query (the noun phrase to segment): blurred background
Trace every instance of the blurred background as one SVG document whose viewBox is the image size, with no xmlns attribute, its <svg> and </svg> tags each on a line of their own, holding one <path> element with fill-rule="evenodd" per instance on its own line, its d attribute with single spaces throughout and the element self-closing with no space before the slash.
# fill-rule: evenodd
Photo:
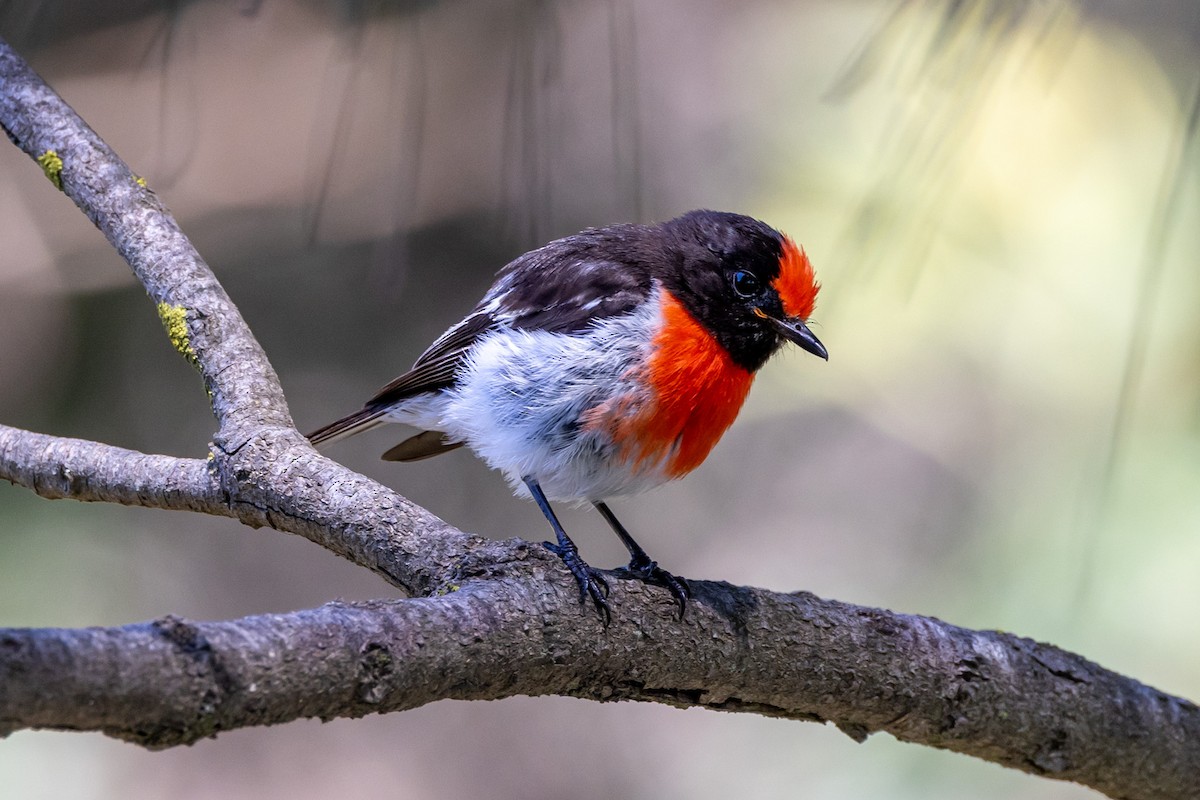
<svg viewBox="0 0 1200 800">
<path fill-rule="evenodd" d="M 705 465 L 684 481 L 612 506 L 661 564 L 678 574 L 815 594 L 1048 640 L 1171 693 L 1200 699 L 1200 289 L 1196 135 L 1200 7 L 1193 1 L 628 0 L 137 2 L 0 2 L 0 31 L 167 202 L 238 304 L 277 368 L 302 431 L 357 408 L 475 302 L 501 264 L 532 246 L 590 225 L 667 218 L 697 206 L 740 211 L 763 218 L 803 242 L 824 285 L 814 320 L 830 363 L 787 351 L 764 369 L 741 417 Z M 441 702 L 406 714 L 238 731 L 157 755 L 93 734 L 22 732 L 0 742 L 0 784 L 12 798 L 268 797 L 719 798 L 1069 800 L 1098 794 L 877 735 L 861 746 L 828 726 L 642 705 L 604 705 L 558 698 L 519 698 L 490 703 Z M 143 291 L 101 236 L 19 150 L 0 149 L 0 421 L 160 453 L 203 457 L 214 426 L 199 379 L 172 350 Z M 0 484 L 0 626 L 118 625 L 170 613 L 215 620 L 392 594 L 382 581 L 299 538 L 202 516 L 42 500 Z M 471 532 L 543 539 L 540 513 L 464 451 L 412 466 L 380 463 L 398 428 L 339 443 L 329 453 Z M 579 511 L 563 520 L 593 565 L 623 564 L 624 552 L 597 515 Z"/>
</svg>

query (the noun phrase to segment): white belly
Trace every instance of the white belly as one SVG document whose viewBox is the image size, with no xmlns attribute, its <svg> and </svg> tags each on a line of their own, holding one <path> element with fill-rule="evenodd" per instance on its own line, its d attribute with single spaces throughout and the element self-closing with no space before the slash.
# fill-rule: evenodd
<svg viewBox="0 0 1200 800">
<path fill-rule="evenodd" d="M 640 387 L 631 380 L 632 368 L 643 362 L 659 315 L 658 303 L 651 301 L 635 314 L 602 320 L 587 334 L 570 336 L 537 331 L 502 331 L 487 336 L 477 346 L 457 387 L 407 401 L 388 415 L 392 420 L 446 433 L 451 439 L 462 441 L 491 467 L 502 472 L 517 494 L 529 495 L 521 479 L 528 475 L 536 479 L 551 500 L 588 501 L 645 490 L 666 480 L 658 471 L 641 469 L 635 474 L 627 460 L 621 458 L 603 430 L 581 429 L 580 415 L 617 393 L 635 397 L 631 410 L 636 410 Z"/>
</svg>

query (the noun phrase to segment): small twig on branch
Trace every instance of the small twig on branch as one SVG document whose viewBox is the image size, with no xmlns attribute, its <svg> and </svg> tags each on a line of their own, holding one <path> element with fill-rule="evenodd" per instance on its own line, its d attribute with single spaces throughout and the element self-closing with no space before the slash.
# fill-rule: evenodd
<svg viewBox="0 0 1200 800">
<path fill-rule="evenodd" d="M 147 454 L 84 440 L 54 437 L 0 425 L 0 475 L 15 484 L 23 486 L 48 499 L 70 498 L 82 501 L 99 501 L 146 507 L 232 515 L 205 461 Z"/>
</svg>

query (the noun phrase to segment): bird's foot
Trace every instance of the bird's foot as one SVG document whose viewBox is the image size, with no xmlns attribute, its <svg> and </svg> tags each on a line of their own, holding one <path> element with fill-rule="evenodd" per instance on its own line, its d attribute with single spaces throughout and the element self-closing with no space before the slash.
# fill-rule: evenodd
<svg viewBox="0 0 1200 800">
<path fill-rule="evenodd" d="M 580 603 L 584 602 L 589 598 L 606 627 L 611 620 L 611 614 L 607 599 L 609 588 L 607 581 L 598 571 L 587 564 L 580 556 L 576 548 L 549 542 L 542 542 L 544 547 L 559 556 L 575 578 L 580 590 Z"/>
<path fill-rule="evenodd" d="M 613 571 L 619 575 L 626 576 L 668 589 L 674 597 L 679 606 L 679 617 L 683 618 L 688 600 L 691 596 L 691 591 L 686 579 L 675 575 L 659 567 L 657 562 L 649 559 L 639 559 L 634 557 L 626 567 Z"/>
</svg>

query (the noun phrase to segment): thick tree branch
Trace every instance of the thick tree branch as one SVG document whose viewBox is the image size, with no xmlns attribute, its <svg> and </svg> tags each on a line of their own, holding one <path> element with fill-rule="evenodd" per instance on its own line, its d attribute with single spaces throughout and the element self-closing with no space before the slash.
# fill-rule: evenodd
<svg viewBox="0 0 1200 800">
<path fill-rule="evenodd" d="M 382 576 L 412 596 L 439 591 L 458 578 L 468 564 L 499 557 L 492 543 L 463 533 L 388 488 L 316 453 L 295 430 L 254 437 L 236 452 L 225 453 L 218 445 L 214 461 L 238 518 L 253 527 L 267 526 L 302 536 Z"/>
<path fill-rule="evenodd" d="M 517 695 L 559 694 L 598 700 L 639 700 L 807 720 L 832 721 L 857 740 L 875 731 L 976 756 L 1047 777 L 1078 781 L 1119 798 L 1194 798 L 1200 783 L 1200 709 L 1050 646 L 1006 634 L 965 630 L 939 621 L 821 600 L 807 594 L 787 595 L 696 581 L 695 600 L 684 622 L 674 619 L 670 599 L 630 581 L 615 582 L 620 621 L 605 629 L 578 603 L 572 585 L 532 570 L 517 578 L 477 580 L 442 598 L 329 605 L 309 611 L 215 623 L 192 623 L 173 618 L 113 629 L 3 631 L 0 640 L 0 731 L 28 726 L 99 730 L 155 748 L 186 743 L 235 727 L 276 723 L 302 717 L 328 718 L 407 709 L 442 698 L 493 699 Z"/>
<path fill-rule="evenodd" d="M 562 694 L 601 700 L 632 699 L 834 722 L 857 739 L 877 730 L 1131 798 L 1192 798 L 1200 794 L 1200 711 L 1186 700 L 1170 697 L 1063 651 L 1004 634 L 968 631 L 933 620 L 791 595 L 696 581 L 687 619 L 681 621 L 667 592 L 635 582 L 613 580 L 617 621 L 606 629 L 578 600 L 573 582 L 555 557 L 522 541 L 490 542 L 457 530 L 388 489 L 318 455 L 293 427 L 275 372 L 229 298 L 159 201 L 69 108 L 0 41 L 0 125 L 94 221 L 130 264 L 156 303 L 173 345 L 201 370 L 219 425 L 207 460 L 168 458 L 0 427 L 0 476 L 47 496 L 204 511 L 299 534 L 374 571 L 418 599 L 331 606 L 304 612 L 198 625 L 172 618 L 114 629 L 0 631 L 0 734 L 31 726 L 103 731 L 156 748 L 184 743 L 240 726 L 403 709 L 446 697 L 492 698 L 523 694 Z"/>
</svg>

